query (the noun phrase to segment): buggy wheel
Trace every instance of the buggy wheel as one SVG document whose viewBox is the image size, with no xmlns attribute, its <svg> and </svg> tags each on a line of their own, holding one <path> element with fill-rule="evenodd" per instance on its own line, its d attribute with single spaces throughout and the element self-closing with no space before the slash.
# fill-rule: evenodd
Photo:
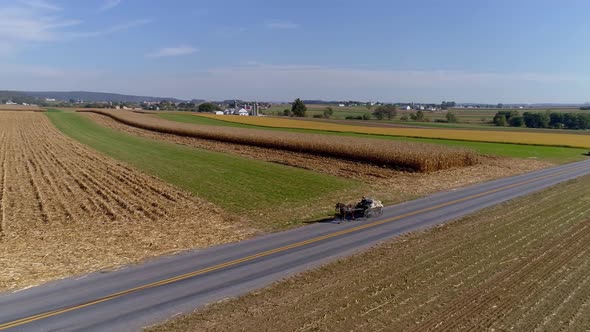
<svg viewBox="0 0 590 332">
<path fill-rule="evenodd" d="M 381 216 L 383 214 L 383 210 L 380 206 L 377 210 L 376 208 L 374 215 L 377 217 Z"/>
</svg>

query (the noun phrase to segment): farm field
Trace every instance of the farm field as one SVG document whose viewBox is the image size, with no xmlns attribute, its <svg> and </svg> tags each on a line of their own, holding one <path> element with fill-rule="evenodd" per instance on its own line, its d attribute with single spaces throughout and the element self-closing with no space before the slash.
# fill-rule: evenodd
<svg viewBox="0 0 590 332">
<path fill-rule="evenodd" d="M 60 133 L 43 113 L 18 111 L 14 112 L 0 112 L 0 226 L 0 291 L 25 287 L 66 276 L 110 268 L 177 251 L 239 240 L 252 235 L 255 231 L 244 219 L 230 214 L 210 203 L 94 151 Z"/>
<path fill-rule="evenodd" d="M 390 142 L 357 138 L 331 137 L 309 133 L 271 132 L 263 130 L 249 130 L 234 128 L 203 126 L 165 120 L 142 114 L 124 111 L 102 110 L 92 110 L 92 112 L 109 116 L 120 122 L 140 128 L 160 132 L 237 144 L 269 148 L 285 151 L 302 152 L 313 155 L 326 156 L 347 160 L 374 164 L 392 168 L 422 172 L 427 172 L 456 167 L 467 166 L 476 164 L 478 156 L 472 151 L 461 148 L 449 148 L 438 145 L 432 145 L 403 142 Z"/>
<path fill-rule="evenodd" d="M 588 151 L 587 149 L 561 147 L 547 146 L 530 146 L 519 144 L 493 143 L 487 142 L 479 142 L 456 140 L 419 138 L 395 136 L 367 134 L 344 132 L 325 131 L 317 129 L 298 129 L 260 126 L 245 124 L 237 122 L 231 122 L 222 120 L 222 118 L 217 119 L 184 113 L 180 114 L 176 113 L 161 113 L 156 116 L 173 121 L 205 125 L 225 126 L 243 128 L 290 131 L 295 132 L 312 133 L 328 135 L 358 137 L 387 140 L 405 141 L 423 143 L 437 144 L 470 149 L 484 155 L 491 155 L 518 158 L 529 158 L 547 161 L 554 163 L 564 163 L 582 160 Z"/>
<path fill-rule="evenodd" d="M 82 113 L 60 112 L 46 113 L 58 129 L 67 135 L 113 158 L 129 164 L 146 173 L 164 180 L 197 196 L 202 197 L 230 212 L 238 214 L 250 219 L 258 227 L 267 229 L 284 227 L 294 220 L 300 221 L 324 216 L 326 212 L 332 210 L 333 201 L 340 197 L 355 197 L 368 188 L 357 181 L 339 178 L 307 170 L 242 157 L 225 153 L 214 152 L 187 146 L 132 135 L 96 124 Z"/>
<path fill-rule="evenodd" d="M 0 104 L 0 111 L 43 111 L 43 109 L 37 106 L 14 105 L 10 105 Z"/>
<path fill-rule="evenodd" d="M 554 134 L 531 132 L 523 132 L 464 130 L 421 128 L 393 128 L 357 126 L 311 121 L 300 121 L 295 119 L 287 118 L 246 117 L 234 116 L 221 116 L 209 114 L 202 114 L 199 116 L 204 116 L 220 120 L 260 126 L 317 130 L 366 134 L 443 139 L 471 141 L 552 146 L 560 146 L 580 148 L 590 148 L 590 135 L 560 134 Z"/>
<path fill-rule="evenodd" d="M 322 115 L 326 107 L 332 107 L 334 114 L 332 118 L 340 120 L 344 120 L 348 116 L 361 116 L 364 114 L 370 114 L 375 110 L 377 106 L 373 106 L 370 110 L 365 106 L 350 106 L 340 107 L 336 105 L 320 104 L 307 104 L 308 111 L 307 116 L 312 117 L 315 115 Z M 456 115 L 461 123 L 476 125 L 486 125 L 492 122 L 494 116 L 500 109 L 453 108 L 449 110 Z M 573 113 L 586 112 L 577 108 L 549 108 L 521 109 L 501 109 L 504 111 L 516 111 L 520 113 L 529 112 L 543 112 L 547 110 L 554 112 L 569 112 Z M 291 104 L 279 104 L 273 106 L 269 109 L 261 111 L 263 114 L 272 115 L 282 115 L 285 109 L 291 109 Z M 446 111 L 424 111 L 425 118 L 433 122 L 437 120 L 445 120 Z M 398 118 L 404 115 L 408 115 L 417 111 L 408 111 L 399 109 L 398 112 Z"/>
<path fill-rule="evenodd" d="M 534 170 L 551 165 L 543 161 L 490 157 L 481 157 L 480 162 L 476 165 L 428 173 L 406 172 L 400 172 L 393 169 L 332 158 L 272 149 L 219 142 L 152 131 L 138 128 L 124 124 L 104 115 L 93 113 L 82 113 L 100 125 L 122 132 L 142 137 L 187 145 L 198 148 L 242 156 L 314 171 L 362 182 L 364 193 L 378 197 L 388 203 L 398 202 L 436 192 L 469 184 Z M 185 115 L 190 119 L 221 122 L 230 126 L 239 125 L 190 115 Z"/>
<path fill-rule="evenodd" d="M 147 329 L 151 331 L 358 331 L 504 330 L 526 331 L 587 330 L 590 324 L 590 248 L 587 244 L 590 239 L 590 178 L 589 176 L 490 208 L 448 224 L 403 236 L 356 255 L 301 274 L 245 296 L 216 303 L 196 312 Z"/>
</svg>

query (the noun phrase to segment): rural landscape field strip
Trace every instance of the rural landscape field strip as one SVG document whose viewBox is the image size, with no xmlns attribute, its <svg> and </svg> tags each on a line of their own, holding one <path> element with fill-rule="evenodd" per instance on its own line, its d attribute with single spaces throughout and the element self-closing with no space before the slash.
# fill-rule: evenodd
<svg viewBox="0 0 590 332">
<path fill-rule="evenodd" d="M 100 125 L 137 136 L 166 141 L 219 152 L 229 153 L 270 162 L 306 169 L 335 176 L 359 180 L 371 184 L 371 188 L 367 188 L 366 192 L 375 195 L 388 202 L 397 202 L 409 197 L 414 197 L 462 186 L 472 183 L 528 172 L 550 166 L 551 164 L 533 159 L 518 159 L 481 156 L 479 164 L 460 168 L 456 168 L 429 173 L 401 172 L 388 168 L 339 159 L 286 151 L 214 141 L 197 138 L 162 133 L 126 125 L 107 116 L 95 113 L 83 113 Z M 202 118 L 194 116 L 188 115 L 192 118 Z"/>
<path fill-rule="evenodd" d="M 30 285 L 60 277 L 138 261 L 145 258 L 169 252 L 242 239 L 252 233 L 239 218 L 231 216 L 209 203 L 103 156 L 66 137 L 55 129 L 44 114 L 29 112 L 1 112 L 0 117 L 1 137 L 0 154 L 2 181 L 0 204 L 2 215 L 0 271 L 0 289 L 4 290 Z"/>
<path fill-rule="evenodd" d="M 250 330 L 272 331 L 278 329 L 290 331 L 341 330 L 361 331 L 382 329 L 423 331 L 438 330 L 558 330 L 564 327 L 575 331 L 587 328 L 590 297 L 589 283 L 590 259 L 590 207 L 587 203 L 590 199 L 589 176 L 491 208 L 453 223 L 422 232 L 407 235 L 365 253 L 339 261 L 238 299 L 212 305 L 194 314 L 151 329 L 151 331 L 169 331 L 177 329 L 188 331 L 208 330 L 213 331 Z"/>
<path fill-rule="evenodd" d="M 59 130 L 78 141 L 111 157 L 190 192 L 231 212 L 248 219 L 257 228 L 267 230 L 288 227 L 306 220 L 314 220 L 325 217 L 327 212 L 333 213 L 333 201 L 343 197 L 357 197 L 366 190 L 366 185 L 360 182 L 287 166 L 252 159 L 226 153 L 220 153 L 133 135 L 99 125 L 81 113 L 65 112 L 52 112 L 46 114 Z"/>
<path fill-rule="evenodd" d="M 253 117 L 202 114 L 198 116 L 204 116 L 219 120 L 261 126 L 284 128 L 304 129 L 354 133 L 380 135 L 443 139 L 472 141 L 538 145 L 551 146 L 563 146 L 581 148 L 590 148 L 590 135 L 582 135 L 559 133 L 561 134 L 529 132 L 517 132 L 482 130 L 464 130 L 425 128 L 389 128 L 339 124 L 314 121 L 302 121 L 286 118 Z"/>
<path fill-rule="evenodd" d="M 389 142 L 343 137 L 328 137 L 324 135 L 281 132 L 282 133 L 259 130 L 205 126 L 181 123 L 154 118 L 147 115 L 119 110 L 100 110 L 90 110 L 111 117 L 126 124 L 141 128 L 160 132 L 239 144 L 327 156 L 401 169 L 426 172 L 455 167 L 472 165 L 477 163 L 479 157 L 473 151 L 457 148 L 447 148 L 442 146 L 401 142 Z"/>
<path fill-rule="evenodd" d="M 269 130 L 276 131 L 284 131 L 320 134 L 328 136 L 343 136 L 361 138 L 370 138 L 376 140 L 387 140 L 434 144 L 452 147 L 459 147 L 469 149 L 483 155 L 488 155 L 518 158 L 523 158 L 541 160 L 561 164 L 582 160 L 588 149 L 554 146 L 546 146 L 536 145 L 532 149 L 530 145 L 503 143 L 459 140 L 424 138 L 397 136 L 368 134 L 345 132 L 326 131 L 319 129 L 296 129 L 276 127 L 256 126 L 220 120 L 224 118 L 215 118 L 200 116 L 193 113 L 183 112 L 174 112 L 172 113 L 162 112 L 154 114 L 152 111 L 151 116 L 155 116 L 173 121 L 203 125 L 218 126 L 232 126 L 244 128 Z M 314 121 L 312 118 L 305 121 Z M 365 123 L 361 121 L 361 126 Z"/>
</svg>

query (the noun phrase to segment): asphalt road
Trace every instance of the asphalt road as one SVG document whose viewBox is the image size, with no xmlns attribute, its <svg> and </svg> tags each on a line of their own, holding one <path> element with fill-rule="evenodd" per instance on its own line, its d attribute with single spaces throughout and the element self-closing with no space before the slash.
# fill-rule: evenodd
<svg viewBox="0 0 590 332">
<path fill-rule="evenodd" d="M 70 278 L 17 292 L 0 294 L 0 330 L 25 331 L 135 331 L 168 318 L 178 313 L 189 312 L 200 306 L 230 297 L 234 297 L 268 285 L 275 281 L 334 259 L 351 254 L 398 235 L 449 221 L 487 207 L 590 173 L 590 160 L 575 163 L 441 193 L 386 208 L 380 218 L 344 223 L 319 223 L 284 232 L 272 234 L 237 243 L 218 246 L 174 256 L 159 258 L 140 265 L 126 267 L 113 272 L 92 274 Z"/>
</svg>

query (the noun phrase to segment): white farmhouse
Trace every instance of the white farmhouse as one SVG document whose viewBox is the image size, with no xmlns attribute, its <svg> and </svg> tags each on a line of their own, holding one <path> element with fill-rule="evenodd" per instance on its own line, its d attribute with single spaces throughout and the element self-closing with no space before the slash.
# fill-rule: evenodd
<svg viewBox="0 0 590 332">
<path fill-rule="evenodd" d="M 238 111 L 238 115 L 243 116 L 249 116 L 249 112 L 244 108 L 242 108 Z"/>
</svg>

